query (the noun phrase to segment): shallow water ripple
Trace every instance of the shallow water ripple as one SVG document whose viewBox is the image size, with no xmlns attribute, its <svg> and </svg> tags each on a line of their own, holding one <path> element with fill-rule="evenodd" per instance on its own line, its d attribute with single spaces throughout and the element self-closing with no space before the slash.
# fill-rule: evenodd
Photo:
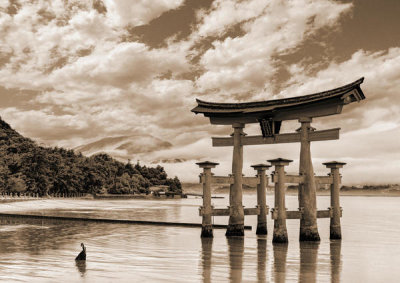
<svg viewBox="0 0 400 283">
<path fill-rule="evenodd" d="M 223 230 L 214 230 L 214 239 L 200 239 L 200 228 L 191 228 L 42 220 L 0 219 L 0 281 L 5 282 L 142 282 L 151 282 L 312 282 L 396 282 L 400 275 L 400 236 L 400 199 L 387 197 L 345 197 L 341 199 L 344 212 L 342 220 L 343 241 L 329 241 L 329 219 L 320 219 L 318 223 L 322 243 L 298 243 L 299 222 L 295 220 L 288 220 L 289 245 L 271 245 L 273 222 L 268 218 L 269 236 L 255 236 L 256 216 L 246 217 L 246 225 L 253 225 L 253 231 L 247 231 L 244 238 L 226 238 Z M 201 204 L 201 198 L 188 199 L 150 200 L 38 200 L 7 204 L 0 204 L 0 211 L 4 212 L 93 217 L 160 221 L 193 222 L 200 223 L 201 219 L 198 215 L 198 208 Z M 87 262 L 78 264 L 73 260 L 79 252 L 82 241 L 87 248 Z M 244 195 L 244 203 L 247 208 L 256 204 L 255 194 Z M 297 209 L 297 197 L 288 195 L 287 202 L 288 209 Z M 318 197 L 318 207 L 325 210 L 329 205 L 329 197 Z M 227 207 L 227 199 L 213 199 L 214 207 Z M 227 224 L 227 217 L 214 218 L 214 223 Z M 267 196 L 267 204 L 273 204 L 272 196 Z"/>
</svg>

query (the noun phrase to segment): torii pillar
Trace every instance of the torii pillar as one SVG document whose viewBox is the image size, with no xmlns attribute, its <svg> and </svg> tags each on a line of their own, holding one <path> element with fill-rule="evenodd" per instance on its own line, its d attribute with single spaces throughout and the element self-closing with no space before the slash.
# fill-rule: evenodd
<svg viewBox="0 0 400 283">
<path fill-rule="evenodd" d="M 332 169 L 330 174 L 333 178 L 333 182 L 331 185 L 331 206 L 330 208 L 332 212 L 332 216 L 330 222 L 330 239 L 342 239 L 341 232 L 341 226 L 340 222 L 341 210 L 339 197 L 340 191 L 340 176 L 339 169 L 343 167 L 346 163 L 334 161 L 330 162 L 323 163 L 326 167 Z"/>
<path fill-rule="evenodd" d="M 299 121 L 301 123 L 300 134 L 301 149 L 300 152 L 300 163 L 299 170 L 300 176 L 304 176 L 304 183 L 300 183 L 298 192 L 299 202 L 299 207 L 302 212 L 302 216 L 300 222 L 300 230 L 299 241 L 320 241 L 320 237 L 318 232 L 317 223 L 316 187 L 314 173 L 311 156 L 309 134 L 312 129 L 310 125 L 312 118 L 300 118 Z"/>
<path fill-rule="evenodd" d="M 201 168 L 203 168 L 203 175 L 205 179 L 203 183 L 203 204 L 202 211 L 203 209 L 202 218 L 202 228 L 201 237 L 204 238 L 213 238 L 212 221 L 212 210 L 213 208 L 211 204 L 211 178 L 212 176 L 211 169 L 216 167 L 219 163 L 210 162 L 208 161 L 203 162 L 195 163 Z"/>
<path fill-rule="evenodd" d="M 234 184 L 230 186 L 230 205 L 229 207 L 230 211 L 229 224 L 226 232 L 226 236 L 244 236 L 244 208 L 242 204 L 242 190 L 243 180 L 242 176 L 243 160 L 243 155 L 242 136 L 244 136 L 243 129 L 245 125 L 241 123 L 233 123 L 232 126 L 234 130 L 233 134 L 233 152 L 232 169 L 232 173 L 234 181 Z"/>
<path fill-rule="evenodd" d="M 284 167 L 290 164 L 294 160 L 279 158 L 276 159 L 268 160 L 272 166 L 275 166 L 275 172 L 273 173 L 277 175 L 277 182 L 275 182 L 275 206 L 272 212 L 277 214 L 277 216 L 274 220 L 273 243 L 288 243 L 288 237 L 286 223 L 286 216 L 285 193 L 285 174 Z"/>
<path fill-rule="evenodd" d="M 267 235 L 267 218 L 266 213 L 267 215 L 266 194 L 266 184 L 267 184 L 266 180 L 267 178 L 265 172 L 272 166 L 265 164 L 256 164 L 258 165 L 254 165 L 250 166 L 253 167 L 256 171 L 257 169 L 257 176 L 259 179 L 259 183 L 257 186 L 257 206 L 260 210 L 260 211 L 257 217 L 257 227 L 256 234 L 259 235 Z"/>
</svg>

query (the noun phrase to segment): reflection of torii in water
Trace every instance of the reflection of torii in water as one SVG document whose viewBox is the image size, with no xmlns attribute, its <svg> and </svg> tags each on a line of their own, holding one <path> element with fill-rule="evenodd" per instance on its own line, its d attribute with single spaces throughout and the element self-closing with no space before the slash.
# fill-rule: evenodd
<svg viewBox="0 0 400 283">
<path fill-rule="evenodd" d="M 242 187 L 244 180 L 242 175 L 243 161 L 243 145 L 254 145 L 301 142 L 299 177 L 299 205 L 301 222 L 300 227 L 300 241 L 319 241 L 319 235 L 317 227 L 316 194 L 316 180 L 311 159 L 310 146 L 310 141 L 318 141 L 338 139 L 340 128 L 318 131 L 311 127 L 312 118 L 340 114 L 344 105 L 366 99 L 360 87 L 363 78 L 341 87 L 326 91 L 303 96 L 257 102 L 235 103 L 219 103 L 196 100 L 198 105 L 191 111 L 197 114 L 200 113 L 209 118 L 212 125 L 231 125 L 233 129 L 232 137 L 222 138 L 212 138 L 213 146 L 233 146 L 232 177 L 226 177 L 226 182 L 231 183 L 229 211 L 225 212 L 220 209 L 217 214 L 210 205 L 203 205 L 202 211 L 204 226 L 209 231 L 201 234 L 212 236 L 212 230 L 209 229 L 211 222 L 209 224 L 210 215 L 229 215 L 229 224 L 226 234 L 228 236 L 244 236 L 244 218 L 245 210 L 242 204 Z M 297 120 L 302 124 L 297 132 L 280 134 L 282 122 L 287 120 Z M 243 129 L 247 123 L 260 123 L 262 136 L 246 136 Z M 198 163 L 206 172 L 216 166 L 216 162 L 212 164 Z M 340 217 L 340 207 L 332 207 L 332 218 Z M 204 178 L 208 176 L 211 180 L 207 181 L 209 185 L 213 179 L 210 170 L 209 175 L 204 173 Z M 259 211 L 253 212 L 247 211 L 246 216 L 253 213 L 258 215 Z M 203 188 L 206 188 L 206 181 L 203 179 Z M 344 164 L 338 163 L 337 169 Z M 204 199 L 204 204 L 209 200 Z M 277 206 L 274 211 L 279 211 Z M 283 206 L 280 210 L 286 210 Z"/>
</svg>

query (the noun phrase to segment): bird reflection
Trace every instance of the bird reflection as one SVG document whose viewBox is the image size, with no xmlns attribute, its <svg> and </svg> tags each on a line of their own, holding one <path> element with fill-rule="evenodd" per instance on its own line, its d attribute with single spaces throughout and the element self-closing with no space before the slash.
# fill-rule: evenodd
<svg viewBox="0 0 400 283">
<path fill-rule="evenodd" d="M 316 282 L 316 275 L 318 252 L 319 246 L 319 242 L 300 242 L 300 265 L 299 278 L 299 282 L 312 283 Z"/>
<path fill-rule="evenodd" d="M 241 282 L 242 280 L 242 270 L 244 251 L 244 238 L 242 237 L 228 237 L 227 239 L 229 255 L 230 275 L 230 282 Z"/>
<path fill-rule="evenodd" d="M 288 249 L 288 243 L 274 243 L 273 245 L 274 261 L 274 282 L 279 283 L 285 282 L 286 274 L 286 261 Z"/>
<path fill-rule="evenodd" d="M 75 261 L 76 265 L 77 268 L 81 276 L 81 277 L 85 277 L 84 276 L 86 272 L 86 261 Z"/>
<path fill-rule="evenodd" d="M 258 238 L 257 239 L 257 276 L 258 282 L 266 282 L 266 271 L 267 251 L 266 252 L 267 245 L 267 238 L 265 237 L 260 237 Z"/>
<path fill-rule="evenodd" d="M 211 266 L 212 252 L 212 248 L 213 238 L 201 238 L 202 250 L 202 254 L 201 259 L 202 257 L 203 282 L 207 283 L 211 282 Z"/>
<path fill-rule="evenodd" d="M 330 245 L 330 253 L 331 273 L 331 283 L 336 283 L 340 282 L 341 264 L 341 240 L 331 240 Z"/>
</svg>

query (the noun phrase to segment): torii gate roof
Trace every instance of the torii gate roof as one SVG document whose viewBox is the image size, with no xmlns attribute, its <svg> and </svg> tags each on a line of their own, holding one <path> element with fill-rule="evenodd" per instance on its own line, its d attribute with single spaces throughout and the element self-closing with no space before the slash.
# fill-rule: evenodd
<svg viewBox="0 0 400 283">
<path fill-rule="evenodd" d="M 208 102 L 196 99 L 198 106 L 190 110 L 196 114 L 201 113 L 210 118 L 211 124 L 217 124 L 250 123 L 257 123 L 264 119 L 271 119 L 275 121 L 291 120 L 306 117 L 318 117 L 332 115 L 341 113 L 343 105 L 366 99 L 359 85 L 363 82 L 364 77 L 351 83 L 331 90 L 307 95 L 281 99 L 269 100 L 256 102 L 234 103 L 226 103 Z"/>
</svg>

